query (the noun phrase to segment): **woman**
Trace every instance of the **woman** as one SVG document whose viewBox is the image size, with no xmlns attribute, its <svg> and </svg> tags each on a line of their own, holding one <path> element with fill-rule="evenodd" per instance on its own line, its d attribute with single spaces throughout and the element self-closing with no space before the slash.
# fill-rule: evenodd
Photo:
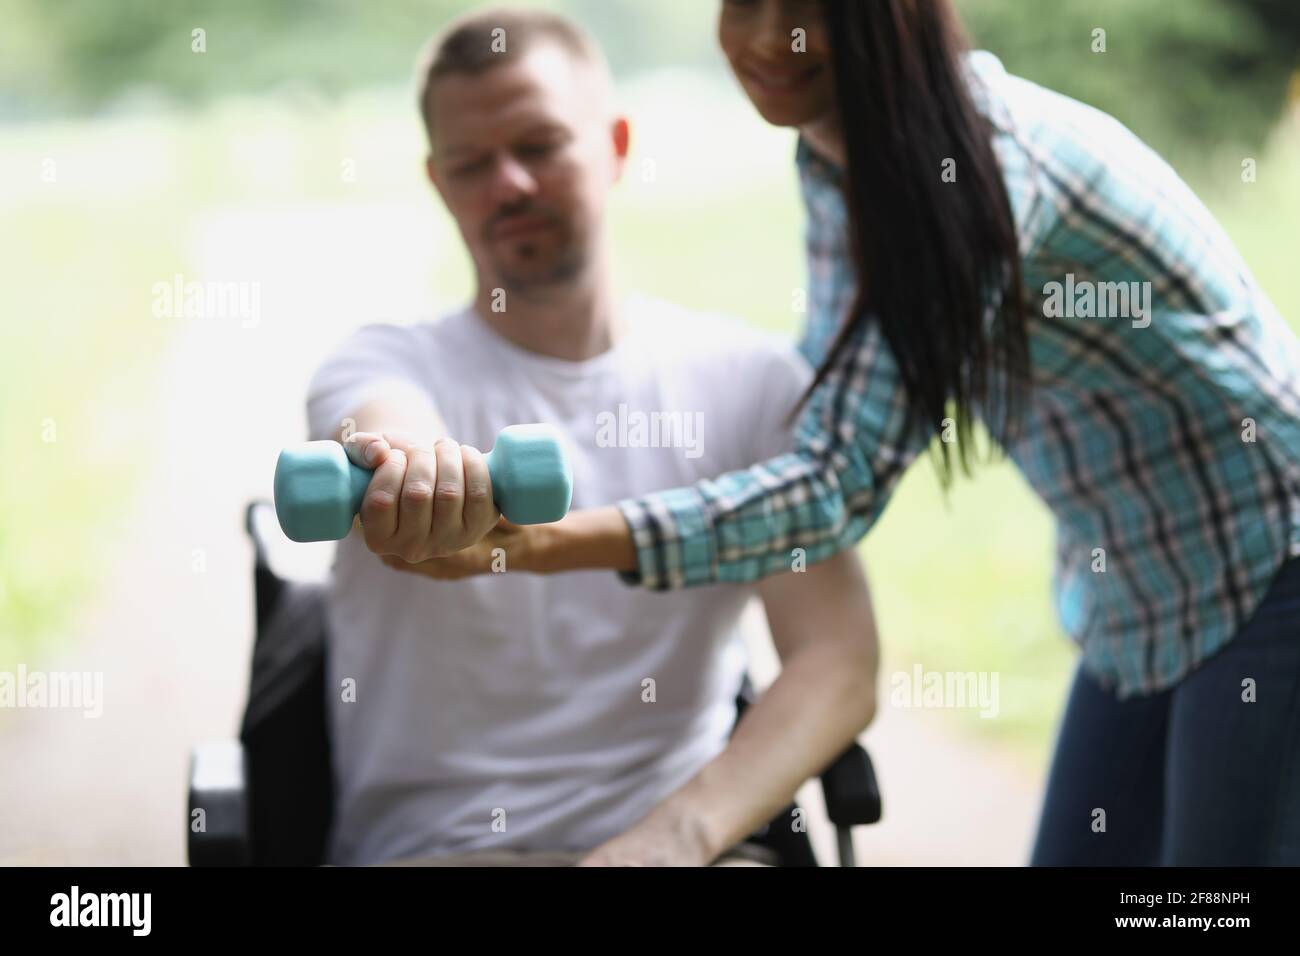
<svg viewBox="0 0 1300 956">
<path fill-rule="evenodd" d="M 993 57 L 967 53 L 949 0 L 724 0 L 719 21 L 719 42 L 745 93 L 767 122 L 800 130 L 797 158 L 809 223 L 810 315 L 802 346 L 819 371 L 801 412 L 797 452 L 709 481 L 527 529 L 503 527 L 469 552 L 432 562 L 428 573 L 449 577 L 478 571 L 482 554 L 506 544 L 515 570 L 611 568 L 653 590 L 750 579 L 790 569 L 795 548 L 818 561 L 858 542 L 879 516 L 904 469 L 933 439 L 945 474 L 969 463 L 973 421 L 980 419 L 1054 512 L 1058 533 L 1055 595 L 1062 624 L 1083 648 L 1051 772 L 1033 860 L 1036 864 L 1300 864 L 1300 348 L 1213 219 L 1172 170 L 1118 123 L 1090 108 L 1006 74 Z"/>
</svg>

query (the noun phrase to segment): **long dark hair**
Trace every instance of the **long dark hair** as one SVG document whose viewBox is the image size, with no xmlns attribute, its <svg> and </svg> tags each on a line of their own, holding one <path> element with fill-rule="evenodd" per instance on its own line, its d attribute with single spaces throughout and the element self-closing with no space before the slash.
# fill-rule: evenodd
<svg viewBox="0 0 1300 956">
<path fill-rule="evenodd" d="M 966 36 L 949 0 L 825 0 L 842 137 L 846 148 L 846 198 L 857 284 L 856 299 L 808 393 L 817 387 L 854 346 L 865 322 L 877 322 L 896 360 L 916 425 L 941 430 L 944 417 L 954 418 L 960 466 L 968 473 L 974 411 L 977 407 L 992 437 L 1006 447 L 1018 431 L 1028 387 L 1028 349 L 1017 237 L 1011 205 L 994 152 L 990 124 L 976 109 L 965 71 Z M 953 464 L 947 443 L 940 442 L 940 476 L 945 485 L 951 480 Z M 956 182 L 944 182 L 943 169 L 955 171 Z"/>
</svg>

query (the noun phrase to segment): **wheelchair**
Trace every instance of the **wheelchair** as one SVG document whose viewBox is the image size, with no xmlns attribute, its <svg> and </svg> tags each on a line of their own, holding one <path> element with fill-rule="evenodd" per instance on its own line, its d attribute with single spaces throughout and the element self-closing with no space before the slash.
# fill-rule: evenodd
<svg viewBox="0 0 1300 956">
<path fill-rule="evenodd" d="M 272 570 L 266 528 L 275 526 L 270 502 L 252 501 L 245 511 L 245 526 L 253 544 L 256 630 L 247 703 L 238 740 L 204 744 L 194 749 L 190 763 L 188 857 L 191 866 L 313 866 L 323 864 L 332 815 L 333 789 L 326 698 L 326 643 L 325 586 L 286 580 Z M 865 749 L 855 742 L 820 775 L 828 815 L 836 830 L 840 866 L 855 866 L 851 827 L 875 823 L 881 818 L 881 800 L 871 760 Z M 774 866 L 819 866 L 806 827 L 798 830 L 790 824 L 799 806 L 793 803 L 744 842 Z M 756 697 L 747 675 L 737 698 L 737 721 Z"/>
</svg>

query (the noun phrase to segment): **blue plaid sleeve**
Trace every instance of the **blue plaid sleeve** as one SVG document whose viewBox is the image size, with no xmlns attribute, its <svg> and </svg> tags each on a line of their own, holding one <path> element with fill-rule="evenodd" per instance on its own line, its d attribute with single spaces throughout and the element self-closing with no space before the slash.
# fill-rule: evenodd
<svg viewBox="0 0 1300 956">
<path fill-rule="evenodd" d="M 861 328 L 801 414 L 795 452 L 697 484 L 619 503 L 633 534 L 640 567 L 624 579 L 658 591 L 716 582 L 746 582 L 789 569 L 801 558 L 812 564 L 857 543 L 879 516 L 901 474 L 927 443 L 928 432 L 910 412 L 893 356 L 876 324 Z"/>
</svg>

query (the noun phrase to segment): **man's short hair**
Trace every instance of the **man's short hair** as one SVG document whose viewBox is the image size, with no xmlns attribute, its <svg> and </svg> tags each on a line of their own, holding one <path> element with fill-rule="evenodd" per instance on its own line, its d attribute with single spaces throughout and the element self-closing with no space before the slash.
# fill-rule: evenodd
<svg viewBox="0 0 1300 956">
<path fill-rule="evenodd" d="M 552 44 L 578 61 L 591 65 L 607 75 L 608 66 L 600 47 L 587 31 L 569 19 L 549 11 L 496 7 L 471 12 L 456 18 L 427 43 L 417 64 L 418 105 L 428 133 L 432 139 L 431 91 L 437 80 L 450 74 L 478 75 L 498 66 L 515 61 L 541 45 Z"/>
</svg>

